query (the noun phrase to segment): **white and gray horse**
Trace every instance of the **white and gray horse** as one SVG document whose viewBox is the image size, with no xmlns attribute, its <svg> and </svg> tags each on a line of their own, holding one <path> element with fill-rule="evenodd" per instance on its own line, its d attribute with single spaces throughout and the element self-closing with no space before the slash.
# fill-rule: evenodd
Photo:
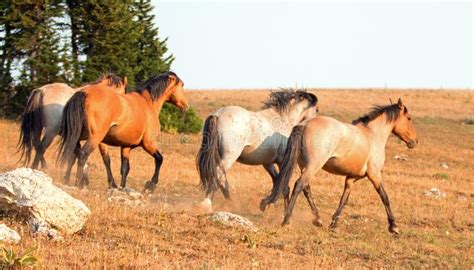
<svg viewBox="0 0 474 270">
<path fill-rule="evenodd" d="M 314 94 L 302 90 L 282 89 L 283 90 L 271 93 L 269 99 L 265 101 L 262 111 L 252 112 L 237 106 L 230 106 L 221 108 L 206 118 L 204 125 L 202 143 L 196 161 L 202 187 L 206 193 L 206 197 L 202 203 L 206 208 L 211 208 L 213 196 L 218 187 L 223 193 L 226 199 L 230 198 L 229 189 L 226 173 L 235 161 L 249 165 L 262 165 L 271 176 L 274 187 L 278 172 L 274 165 L 280 166 L 292 128 L 304 120 L 314 117 L 318 113 L 317 98 Z"/>
<path fill-rule="evenodd" d="M 51 144 L 56 135 L 58 135 L 64 107 L 67 102 L 76 92 L 86 88 L 90 85 L 103 83 L 110 87 L 113 91 L 117 91 L 124 94 L 127 82 L 127 78 L 122 79 L 113 74 L 106 74 L 96 81 L 82 86 L 78 88 L 73 88 L 66 84 L 62 83 L 52 83 L 33 90 L 28 99 L 26 107 L 22 117 L 18 147 L 21 156 L 20 160 L 23 160 L 25 164 L 30 164 L 33 148 L 36 153 L 31 167 L 36 170 L 41 162 L 42 169 L 47 170 L 47 163 L 44 157 L 44 153 Z M 68 165 L 65 177 L 65 182 L 69 181 L 70 172 L 74 161 Z M 108 156 L 106 146 L 102 144 L 101 151 L 105 163 Z"/>
</svg>

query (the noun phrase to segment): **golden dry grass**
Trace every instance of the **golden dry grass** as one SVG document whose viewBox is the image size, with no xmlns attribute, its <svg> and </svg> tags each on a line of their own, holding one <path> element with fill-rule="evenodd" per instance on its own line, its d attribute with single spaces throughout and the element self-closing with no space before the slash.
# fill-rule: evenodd
<svg viewBox="0 0 474 270">
<path fill-rule="evenodd" d="M 398 237 L 388 233 L 385 210 L 377 194 L 368 181 L 361 181 L 356 184 L 336 232 L 312 226 L 310 212 L 305 200 L 300 196 L 290 227 L 280 228 L 282 207 L 281 202 L 263 214 L 258 210 L 258 203 L 271 187 L 270 180 L 263 168 L 236 164 L 228 174 L 232 187 L 233 201 L 225 201 L 220 194 L 216 196 L 215 209 L 231 211 L 249 218 L 261 229 L 256 233 L 248 233 L 214 224 L 206 219 L 195 204 L 202 199 L 194 163 L 200 140 L 199 136 L 190 136 L 184 141 L 180 135 L 164 134 L 160 142 L 165 159 L 158 188 L 144 207 L 129 207 L 108 202 L 105 172 L 99 153 L 95 152 L 91 157 L 91 184 L 88 191 L 71 191 L 72 195 L 84 201 L 92 209 L 92 215 L 81 232 L 58 243 L 30 236 L 25 225 L 4 216 L 3 221 L 20 232 L 24 240 L 15 248 L 21 250 L 36 244 L 41 268 L 203 268 L 297 268 L 346 267 L 463 268 L 468 269 L 474 267 L 474 189 L 472 172 L 474 168 L 474 125 L 463 125 L 463 120 L 474 115 L 474 92 L 462 91 L 367 90 L 329 90 L 317 89 L 321 113 L 348 121 L 367 111 L 371 105 L 388 103 L 388 98 L 403 98 L 413 116 L 420 142 L 417 148 L 410 150 L 393 137 L 388 142 L 384 180 L 401 233 Z M 191 103 L 203 117 L 217 108 L 226 105 L 237 105 L 257 110 L 268 91 L 190 91 L 188 95 Z M 343 188 L 343 177 L 320 172 L 313 179 L 312 186 L 325 226 L 329 224 Z M 0 124 L 0 172 L 17 167 L 15 150 L 19 124 L 2 120 Z M 153 171 L 153 160 L 140 149 L 132 151 L 129 186 L 140 190 Z M 441 189 L 448 196 L 440 199 L 428 197 L 422 194 L 433 187 Z M 119 151 L 112 149 L 113 170 L 117 179 L 119 169 Z M 56 181 L 60 181 L 61 169 L 52 168 L 50 173 Z M 47 158 L 52 166 L 56 147 L 47 152 Z M 394 155 L 405 155 L 408 161 L 395 160 Z M 444 162 L 448 164 L 448 170 L 439 165 Z"/>
</svg>

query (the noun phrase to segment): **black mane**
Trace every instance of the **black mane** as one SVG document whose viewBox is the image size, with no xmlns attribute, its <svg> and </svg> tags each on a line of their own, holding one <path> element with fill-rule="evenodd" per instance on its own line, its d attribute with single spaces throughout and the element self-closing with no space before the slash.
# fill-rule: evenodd
<svg viewBox="0 0 474 270">
<path fill-rule="evenodd" d="M 387 122 L 392 122 L 397 120 L 400 116 L 400 108 L 398 104 L 390 104 L 392 105 L 380 106 L 382 105 L 377 105 L 373 106 L 371 111 L 368 113 L 352 121 L 352 124 L 355 125 L 361 123 L 366 126 L 373 120 L 385 113 Z M 406 114 L 407 110 L 405 106 L 404 110 Z"/>
<path fill-rule="evenodd" d="M 285 89 L 283 88 L 279 91 L 270 93 L 269 99 L 263 102 L 263 109 L 273 108 L 280 113 L 287 111 L 289 107 L 291 100 L 296 100 L 297 103 L 303 100 L 307 100 L 310 104 L 309 107 L 317 106 L 316 105 L 318 101 L 317 96 L 302 89 L 297 90 L 293 89 Z"/>
<path fill-rule="evenodd" d="M 105 80 L 108 80 L 108 86 L 111 86 L 120 87 L 122 83 L 122 79 L 118 76 L 113 73 L 105 73 L 107 74 L 102 74 L 100 78 L 99 78 L 95 81 L 94 82 L 86 83 L 80 86 L 80 88 L 87 86 L 92 85 L 98 84 Z"/>
<path fill-rule="evenodd" d="M 136 92 L 143 93 L 144 91 L 148 91 L 153 101 L 154 101 L 160 97 L 164 92 L 166 90 L 170 83 L 169 77 L 172 76 L 176 78 L 175 83 L 175 85 L 181 82 L 181 80 L 175 73 L 170 71 L 171 72 L 167 72 L 157 75 L 156 75 L 147 80 L 143 85 L 136 90 Z"/>
</svg>

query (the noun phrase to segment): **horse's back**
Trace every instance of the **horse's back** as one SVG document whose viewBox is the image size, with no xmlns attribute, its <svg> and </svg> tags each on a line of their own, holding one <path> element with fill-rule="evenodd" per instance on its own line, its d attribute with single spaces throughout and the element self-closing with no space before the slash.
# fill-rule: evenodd
<svg viewBox="0 0 474 270">
<path fill-rule="evenodd" d="M 324 157 L 326 163 L 324 169 L 332 173 L 344 175 L 360 175 L 365 174 L 366 164 L 370 154 L 370 136 L 363 128 L 342 122 L 330 117 L 319 116 L 307 121 L 305 130 L 306 144 L 311 146 L 310 151 L 315 158 L 319 158 Z"/>
<path fill-rule="evenodd" d="M 44 127 L 47 129 L 58 129 L 59 127 L 64 108 L 67 102 L 72 96 L 76 91 L 68 85 L 63 83 L 54 83 L 52 84 L 45 85 L 39 88 L 42 93 L 42 105 L 41 109 L 44 123 Z"/>
</svg>

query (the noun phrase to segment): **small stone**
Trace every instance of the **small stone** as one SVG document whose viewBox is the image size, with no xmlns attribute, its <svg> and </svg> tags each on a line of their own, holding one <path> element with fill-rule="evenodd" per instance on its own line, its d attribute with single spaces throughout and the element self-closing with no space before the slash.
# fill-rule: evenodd
<svg viewBox="0 0 474 270">
<path fill-rule="evenodd" d="M 397 160 L 403 161 L 407 161 L 409 159 L 407 157 L 400 155 L 396 155 L 393 157 Z"/>
<path fill-rule="evenodd" d="M 215 212 L 208 215 L 208 219 L 215 222 L 222 224 L 229 227 L 236 227 L 241 228 L 255 232 L 259 229 L 249 220 L 248 219 L 238 215 L 227 212 Z"/>
<path fill-rule="evenodd" d="M 7 243 L 14 243 L 14 244 L 18 243 L 21 239 L 21 238 L 18 233 L 14 230 L 9 228 L 9 227 L 4 224 L 0 224 L 0 241 Z"/>
<path fill-rule="evenodd" d="M 429 190 L 430 191 L 425 191 L 424 194 L 426 196 L 428 196 L 436 198 L 441 198 L 446 197 L 446 193 L 443 192 L 437 188 L 434 187 Z"/>
<path fill-rule="evenodd" d="M 441 167 L 445 169 L 448 169 L 450 167 L 445 163 L 441 163 L 440 166 Z"/>
</svg>

